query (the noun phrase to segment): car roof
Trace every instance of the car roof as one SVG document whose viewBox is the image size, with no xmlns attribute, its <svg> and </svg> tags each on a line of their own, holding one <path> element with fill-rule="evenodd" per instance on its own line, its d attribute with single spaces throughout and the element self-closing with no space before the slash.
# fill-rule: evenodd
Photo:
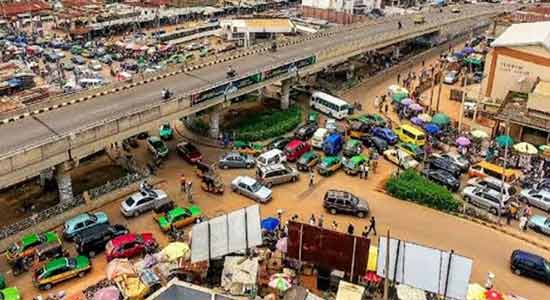
<svg viewBox="0 0 550 300">
<path fill-rule="evenodd" d="M 303 141 L 296 139 L 294 139 L 290 141 L 287 145 L 288 148 L 294 148 L 303 143 L 304 143 Z"/>
<path fill-rule="evenodd" d="M 353 156 L 350 160 L 352 163 L 356 164 L 360 162 L 361 161 L 365 160 L 365 161 L 367 160 L 365 156 L 361 155 L 355 155 L 357 156 Z"/>
<path fill-rule="evenodd" d="M 156 136 L 151 136 L 147 138 L 147 140 L 152 141 L 161 141 L 160 137 Z"/>
<path fill-rule="evenodd" d="M 254 178 L 247 176 L 238 176 L 239 182 L 241 182 L 247 185 L 252 185 L 256 183 L 256 180 Z"/>
<path fill-rule="evenodd" d="M 308 160 L 312 158 L 316 155 L 318 155 L 317 151 L 311 150 L 307 152 L 302 155 L 303 158 Z"/>
<path fill-rule="evenodd" d="M 112 244 L 115 246 L 121 245 L 136 240 L 138 234 L 130 233 L 129 234 L 121 235 L 111 240 Z"/>
<path fill-rule="evenodd" d="M 62 258 L 58 258 L 50 260 L 47 264 L 46 262 L 45 268 L 48 270 L 51 270 L 58 269 L 58 268 L 66 266 L 68 262 L 68 258 L 64 257 L 60 257 Z"/>
<path fill-rule="evenodd" d="M 261 166 L 260 169 L 264 172 L 272 171 L 277 170 L 286 169 L 286 165 L 285 167 L 284 165 L 279 163 L 280 164 L 275 164 L 271 165 Z"/>
<path fill-rule="evenodd" d="M 326 156 L 323 160 L 323 162 L 331 164 L 334 163 L 338 162 L 341 159 L 337 156 Z"/>
<path fill-rule="evenodd" d="M 93 214 L 91 213 L 83 213 L 81 214 L 76 216 L 66 221 L 69 224 L 73 224 L 81 222 L 86 220 L 89 219 L 89 214 Z"/>
<path fill-rule="evenodd" d="M 514 254 L 514 258 L 518 257 L 524 259 L 528 259 L 532 260 L 541 261 L 539 262 L 545 261 L 544 257 L 540 256 L 536 254 L 532 253 L 522 250 L 516 250 L 512 253 Z"/>
</svg>

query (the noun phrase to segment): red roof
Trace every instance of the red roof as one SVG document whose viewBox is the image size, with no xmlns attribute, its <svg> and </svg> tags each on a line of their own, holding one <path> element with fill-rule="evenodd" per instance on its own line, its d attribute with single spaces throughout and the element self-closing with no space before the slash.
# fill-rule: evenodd
<svg viewBox="0 0 550 300">
<path fill-rule="evenodd" d="M 129 0 L 125 1 L 125 4 L 138 6 L 149 7 L 153 7 L 168 6 L 172 4 L 172 0 L 148 0 L 138 1 L 132 0 Z"/>
<path fill-rule="evenodd" d="M 11 3 L 0 6 L 0 15 L 5 16 L 15 16 L 19 14 L 28 13 L 34 13 L 47 10 L 50 10 L 50 6 L 46 2 L 38 0 L 32 0 L 27 2 L 21 3 Z"/>
</svg>

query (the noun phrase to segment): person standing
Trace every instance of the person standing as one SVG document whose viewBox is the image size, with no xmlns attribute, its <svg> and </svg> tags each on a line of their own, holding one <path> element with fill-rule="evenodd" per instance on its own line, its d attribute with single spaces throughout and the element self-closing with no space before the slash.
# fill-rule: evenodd
<svg viewBox="0 0 550 300">
<path fill-rule="evenodd" d="M 186 190 L 187 186 L 186 186 L 187 184 L 186 179 L 184 174 L 183 172 L 180 176 L 180 192 L 184 193 Z"/>
<path fill-rule="evenodd" d="M 333 219 L 332 226 L 332 230 L 337 231 L 338 229 L 338 225 L 336 221 L 334 220 Z"/>
<path fill-rule="evenodd" d="M 324 222 L 324 218 L 323 214 L 321 214 L 318 219 L 318 225 L 321 229 L 323 226 Z"/>
<path fill-rule="evenodd" d="M 376 173 L 377 166 L 379 157 L 379 155 L 377 151 L 373 151 L 372 157 L 371 162 L 372 160 L 372 167 L 373 173 Z"/>
<path fill-rule="evenodd" d="M 309 186 L 310 188 L 313 187 L 315 178 L 315 174 L 312 167 L 311 169 L 310 167 L 309 180 Z"/>
<path fill-rule="evenodd" d="M 364 171 L 365 165 L 363 164 L 361 164 L 359 168 L 359 175 L 360 179 L 363 179 L 364 177 Z"/>
<path fill-rule="evenodd" d="M 353 235 L 354 233 L 354 228 L 353 224 L 349 223 L 351 224 L 348 225 L 347 232 L 349 235 Z"/>
<path fill-rule="evenodd" d="M 519 226 L 520 230 L 525 231 L 527 230 L 527 220 L 528 220 L 525 214 L 523 214 L 520 218 L 519 222 Z"/>
<path fill-rule="evenodd" d="M 309 220 L 309 224 L 313 226 L 317 225 L 316 224 L 316 219 L 314 215 L 315 214 L 312 214 Z"/>
<path fill-rule="evenodd" d="M 381 101 L 379 96 L 376 96 L 374 102 L 374 106 L 375 110 L 378 110 L 380 105 L 381 105 Z"/>
<path fill-rule="evenodd" d="M 389 107 L 388 103 L 385 103 L 384 106 L 384 114 L 387 116 L 389 108 Z"/>
<path fill-rule="evenodd" d="M 364 163 L 363 166 L 363 170 L 364 174 L 363 175 L 363 179 L 366 179 L 364 180 L 368 179 L 369 168 L 368 163 Z"/>
<path fill-rule="evenodd" d="M 400 82 L 400 73 L 398 73 L 397 76 L 397 84 L 401 83 Z"/>
<path fill-rule="evenodd" d="M 190 181 L 188 181 L 187 186 L 187 199 L 189 203 L 193 203 L 192 194 L 192 182 Z"/>
<path fill-rule="evenodd" d="M 369 227 L 367 231 L 367 237 L 370 234 L 371 230 L 373 231 L 375 236 L 377 235 L 376 228 L 376 221 L 374 216 L 371 216 Z"/>
</svg>

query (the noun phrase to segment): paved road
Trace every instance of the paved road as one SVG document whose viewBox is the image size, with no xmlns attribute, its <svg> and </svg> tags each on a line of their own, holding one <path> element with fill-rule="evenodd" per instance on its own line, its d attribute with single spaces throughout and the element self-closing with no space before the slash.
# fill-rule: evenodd
<svg viewBox="0 0 550 300">
<path fill-rule="evenodd" d="M 79 104 L 66 107 L 0 126 L 0 135 L 2 139 L 0 146 L 0 155 L 38 143 L 55 136 L 66 134 L 79 128 L 86 127 L 95 122 L 108 119 L 121 114 L 159 101 L 162 88 L 168 88 L 174 91 L 176 95 L 181 95 L 192 90 L 207 86 L 211 83 L 223 80 L 228 66 L 231 65 L 241 74 L 257 70 L 275 63 L 289 59 L 308 55 L 335 45 L 342 44 L 352 41 L 383 35 L 395 31 L 397 26 L 395 20 L 345 32 L 336 35 L 282 48 L 275 53 L 263 53 L 249 56 L 197 70 L 187 74 L 181 74 L 118 93 L 96 98 Z M 460 16 L 472 16 L 486 12 L 499 10 L 503 7 L 485 5 L 465 6 L 460 14 L 453 14 L 449 12 L 426 14 L 426 21 L 430 24 L 446 24 L 450 19 Z M 403 17 L 403 28 L 414 26 L 410 17 Z"/>
</svg>

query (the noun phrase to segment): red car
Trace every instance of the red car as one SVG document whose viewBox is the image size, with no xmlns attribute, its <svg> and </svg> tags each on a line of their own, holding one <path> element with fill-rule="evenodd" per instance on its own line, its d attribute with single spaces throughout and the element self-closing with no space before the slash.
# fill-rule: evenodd
<svg viewBox="0 0 550 300">
<path fill-rule="evenodd" d="M 202 155 L 198 149 L 195 146 L 188 142 L 182 142 L 178 144 L 177 143 L 176 149 L 177 153 L 185 160 L 188 162 L 193 164 L 202 159 Z"/>
<path fill-rule="evenodd" d="M 285 154 L 287 159 L 287 161 L 292 162 L 297 160 L 300 156 L 309 151 L 310 151 L 311 147 L 309 143 L 302 141 L 298 139 L 294 139 L 288 143 L 284 149 Z"/>
<path fill-rule="evenodd" d="M 141 254 L 145 252 L 151 252 L 157 248 L 158 244 L 151 233 L 144 233 L 140 234 L 127 234 L 119 236 L 113 239 L 107 243 L 106 248 L 106 253 L 107 261 L 117 258 L 130 258 Z"/>
</svg>

